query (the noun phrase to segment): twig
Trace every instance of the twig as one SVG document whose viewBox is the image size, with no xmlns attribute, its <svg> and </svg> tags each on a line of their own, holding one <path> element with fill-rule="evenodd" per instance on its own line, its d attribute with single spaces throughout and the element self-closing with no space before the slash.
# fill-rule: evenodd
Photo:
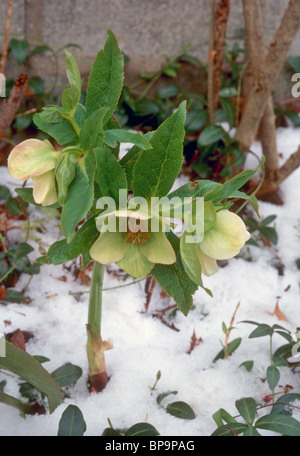
<svg viewBox="0 0 300 456">
<path fill-rule="evenodd" d="M 25 93 L 27 87 L 28 81 L 28 75 L 25 73 L 21 73 L 15 82 L 14 86 L 10 93 L 9 99 L 2 102 L 2 110 L 0 114 L 0 143 L 4 138 L 7 130 L 11 124 L 15 117 L 15 115 L 19 108 Z"/>
<path fill-rule="evenodd" d="M 7 58 L 8 51 L 9 37 L 10 32 L 11 20 L 13 4 L 13 0 L 9 0 L 8 3 L 7 11 L 7 15 L 5 28 L 5 32 L 1 62 L 0 69 L 0 73 L 4 74 Z"/>
<path fill-rule="evenodd" d="M 208 74 L 208 91 L 207 95 L 208 99 L 208 108 L 210 123 L 214 124 L 215 117 L 214 104 L 214 59 L 215 55 L 214 46 L 215 15 L 215 0 L 211 0 L 211 11 L 210 28 L 209 51 Z"/>
</svg>

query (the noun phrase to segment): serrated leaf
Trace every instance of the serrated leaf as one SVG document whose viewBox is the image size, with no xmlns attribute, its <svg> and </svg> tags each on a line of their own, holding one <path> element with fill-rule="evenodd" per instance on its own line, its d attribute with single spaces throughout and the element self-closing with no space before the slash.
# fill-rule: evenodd
<svg viewBox="0 0 300 456">
<path fill-rule="evenodd" d="M 118 142 L 121 143 L 131 143 L 139 147 L 140 149 L 145 150 L 152 149 L 151 144 L 147 141 L 146 137 L 137 132 L 132 132 L 124 130 L 117 129 L 104 130 L 104 143 L 112 147 L 116 147 Z"/>
<path fill-rule="evenodd" d="M 98 148 L 93 151 L 95 155 L 97 164 L 97 172 L 99 181 L 99 185 L 102 195 L 112 197 L 117 205 L 119 201 L 119 190 L 123 190 L 127 191 L 127 184 L 126 175 L 124 170 L 113 154 L 109 148 L 105 146 L 102 150 Z"/>
<path fill-rule="evenodd" d="M 183 159 L 183 149 L 185 110 L 186 103 L 184 101 L 175 113 L 160 125 L 149 141 L 153 149 L 144 151 L 135 165 L 133 179 L 133 188 L 134 196 L 140 196 L 149 201 L 153 197 L 161 197 L 166 196 L 172 187 L 179 173 Z"/>
<path fill-rule="evenodd" d="M 112 115 L 117 105 L 120 96 L 123 83 L 123 57 L 118 45 L 116 38 L 109 29 L 107 32 L 107 39 L 103 50 L 99 52 L 94 62 L 90 73 L 86 95 L 86 108 L 88 117 L 93 112 L 102 107 L 109 107 L 109 110 L 106 116 L 106 121 Z"/>
<path fill-rule="evenodd" d="M 69 405 L 63 413 L 59 423 L 58 436 L 62 437 L 71 436 L 83 436 L 86 430 L 86 424 L 83 415 L 81 411 L 78 407 L 73 405 Z"/>
<path fill-rule="evenodd" d="M 179 239 L 172 233 L 168 233 L 168 238 L 171 243 L 174 250 L 177 255 L 176 263 L 169 265 L 162 265 L 156 264 L 151 274 L 168 294 L 173 298 L 181 311 L 182 311 L 184 315 L 188 315 L 193 303 L 193 295 L 197 289 L 197 285 L 189 278 L 184 269 L 179 252 Z"/>
<path fill-rule="evenodd" d="M 166 408 L 167 413 L 171 414 L 171 415 L 181 419 L 190 420 L 192 420 L 196 418 L 195 414 L 192 408 L 186 403 L 181 401 L 179 401 L 168 404 Z"/>
<path fill-rule="evenodd" d="M 103 139 L 103 124 L 104 118 L 110 108 L 104 107 L 105 108 L 100 108 L 92 113 L 89 117 L 85 120 L 80 132 L 79 138 L 80 144 L 84 151 L 89 152 L 89 150 L 97 145 L 101 145 L 102 147 Z M 101 143 L 99 144 L 99 140 Z"/>
<path fill-rule="evenodd" d="M 75 131 L 70 123 L 64 118 L 62 122 L 56 123 L 49 123 L 42 119 L 41 114 L 34 114 L 33 119 L 34 123 L 38 128 L 52 137 L 62 146 L 65 147 L 70 145 L 74 145 L 79 144 L 79 139 Z"/>
<path fill-rule="evenodd" d="M 81 222 L 88 212 L 93 204 L 94 192 L 94 170 L 92 165 L 88 162 L 86 164 L 86 170 L 87 176 L 81 167 L 77 165 L 77 173 L 69 189 L 62 212 L 61 223 L 63 232 L 68 242 L 72 240 L 75 234 L 75 228 L 79 222 Z"/>
</svg>

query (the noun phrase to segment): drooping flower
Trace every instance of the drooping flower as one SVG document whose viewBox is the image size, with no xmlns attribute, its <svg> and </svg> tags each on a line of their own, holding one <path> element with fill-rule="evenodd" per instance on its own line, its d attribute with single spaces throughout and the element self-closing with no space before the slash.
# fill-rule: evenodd
<svg viewBox="0 0 300 456">
<path fill-rule="evenodd" d="M 168 240 L 164 231 L 151 232 L 148 228 L 151 224 L 151 219 L 142 214 L 137 211 L 126 211 L 127 217 L 123 211 L 115 211 L 106 218 L 116 217 L 117 221 L 117 230 L 113 231 L 107 230 L 101 233 L 98 239 L 93 245 L 90 250 L 90 254 L 92 258 L 102 264 L 115 263 L 122 269 L 133 277 L 140 278 L 147 276 L 151 271 L 155 264 L 163 264 L 167 265 L 175 263 L 176 256 L 172 246 Z M 125 227 L 125 230 L 120 230 L 121 226 Z"/>
<path fill-rule="evenodd" d="M 237 255 L 248 240 L 249 240 L 250 236 L 243 221 L 239 216 L 228 210 L 222 210 L 218 212 L 217 211 L 215 224 L 212 228 L 205 232 L 203 240 L 199 244 L 197 251 L 197 256 L 200 263 L 203 274 L 207 276 L 211 276 L 217 272 L 218 268 L 216 260 L 224 260 L 232 258 Z"/>
<path fill-rule="evenodd" d="M 11 152 L 8 158 L 8 170 L 11 175 L 17 179 L 24 181 L 32 177 L 34 186 L 33 193 L 33 197 L 36 203 L 45 206 L 53 204 L 57 202 L 57 196 L 55 184 L 55 178 L 54 171 L 59 154 L 52 146 L 49 141 L 43 141 L 36 139 L 28 139 L 16 146 Z"/>
</svg>

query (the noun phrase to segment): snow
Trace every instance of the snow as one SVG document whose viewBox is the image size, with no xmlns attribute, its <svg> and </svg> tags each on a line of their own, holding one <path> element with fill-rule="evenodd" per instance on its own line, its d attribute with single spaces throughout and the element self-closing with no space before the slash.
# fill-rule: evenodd
<svg viewBox="0 0 300 456">
<path fill-rule="evenodd" d="M 16 409 L 0 404 L 0 436 L 56 436 L 61 415 L 69 404 L 78 405 L 87 424 L 86 436 L 99 436 L 108 425 L 107 418 L 118 428 L 127 428 L 138 422 L 146 421 L 155 426 L 162 436 L 208 436 L 217 428 L 211 416 L 221 407 L 236 416 L 235 401 L 243 397 L 254 397 L 258 403 L 264 405 L 264 397 L 270 394 L 267 382 L 263 382 L 269 362 L 269 338 L 249 340 L 248 336 L 255 327 L 240 322 L 247 320 L 270 324 L 280 324 L 295 334 L 299 323 L 299 271 L 294 261 L 300 257 L 300 230 L 297 225 L 300 218 L 299 191 L 300 168 L 281 185 L 281 194 L 284 201 L 283 207 L 260 202 L 261 216 L 277 215 L 276 226 L 279 238 L 277 246 L 256 248 L 251 246 L 252 262 L 248 261 L 246 248 L 239 257 L 231 260 L 212 277 L 203 279 L 206 286 L 212 290 L 215 297 L 211 298 L 200 288 L 194 296 L 194 308 L 186 318 L 178 311 L 172 321 L 180 331 L 175 332 L 152 315 L 174 303 L 168 298 L 161 298 L 159 286 L 155 288 L 148 311 L 144 313 L 145 295 L 143 282 L 120 289 L 104 291 L 103 338 L 113 339 L 114 349 L 106 352 L 106 364 L 110 379 L 105 390 L 98 395 L 89 393 L 87 387 L 88 368 L 85 350 L 88 294 L 70 295 L 70 291 L 87 291 L 88 287 L 80 284 L 64 266 L 42 265 L 40 275 L 33 277 L 25 294 L 32 298 L 30 305 L 10 304 L 1 307 L 0 334 L 17 330 L 30 331 L 35 335 L 25 346 L 31 355 L 43 355 L 51 360 L 43 366 L 50 372 L 68 362 L 82 367 L 83 375 L 70 391 L 70 397 L 50 415 L 21 417 Z M 213 363 L 213 359 L 222 348 L 220 341 L 224 341 L 222 321 L 228 326 L 239 301 L 240 305 L 230 340 L 241 336 L 242 344 L 230 358 Z M 278 143 L 282 162 L 299 147 L 299 131 L 291 128 L 278 129 Z M 30 207 L 31 220 L 48 217 L 46 235 L 40 235 L 44 243 L 49 245 L 59 239 L 60 233 L 55 218 Z M 192 407 L 197 418 L 187 422 L 166 413 L 165 406 L 171 401 L 185 401 Z M 295 392 L 300 392 L 300 377 L 288 368 L 280 367 L 280 385 L 290 384 Z M 21 399 L 16 378 L 1 373 L 0 380 L 7 380 L 5 392 Z M 20 184 L 9 176 L 6 167 L 0 169 L 0 183 L 13 189 Z M 123 283 L 107 271 L 105 277 L 105 288 L 115 287 Z M 167 391 L 178 391 L 177 395 L 168 396 L 159 407 L 156 401 L 157 395 Z M 288 321 L 280 321 L 273 314 L 277 300 Z M 188 355 L 193 332 L 204 340 Z M 271 263 L 279 259 L 286 267 L 281 277 Z M 24 273 L 16 286 L 20 291 L 26 284 L 29 277 Z M 249 360 L 255 361 L 250 373 L 239 364 Z M 20 241 L 20 230 L 10 231 L 10 240 Z M 249 154 L 247 164 L 249 168 L 257 166 L 257 159 Z M 274 350 L 286 342 L 278 336 L 274 336 Z M 150 390 L 160 369 L 162 375 L 154 392 Z M 29 241 L 37 249 L 30 256 L 33 261 L 39 255 L 37 242 Z M 260 143 L 255 143 L 252 150 L 261 155 Z M 67 283 L 57 279 L 63 275 L 67 276 Z M 4 320 L 11 320 L 11 326 L 5 327 Z M 267 408 L 260 411 L 260 415 L 269 413 Z M 300 420 L 300 414 L 295 411 L 294 416 Z M 284 391 L 278 386 L 276 392 Z"/>
</svg>

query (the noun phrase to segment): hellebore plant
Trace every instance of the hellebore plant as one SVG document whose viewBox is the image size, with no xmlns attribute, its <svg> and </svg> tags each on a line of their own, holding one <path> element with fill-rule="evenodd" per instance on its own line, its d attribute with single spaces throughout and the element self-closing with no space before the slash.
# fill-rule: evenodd
<svg viewBox="0 0 300 456">
<path fill-rule="evenodd" d="M 245 198 L 257 211 L 257 200 L 239 190 L 259 169 L 245 171 L 223 184 L 202 180 L 187 184 L 169 194 L 182 166 L 186 106 L 184 101 L 174 114 L 162 123 L 156 131 L 143 135 L 122 129 L 113 115 L 123 86 L 123 58 L 114 35 L 108 30 L 106 43 L 95 59 L 88 81 L 85 102 L 82 96 L 82 81 L 75 58 L 66 50 L 66 66 L 70 87 L 63 92 L 62 106 L 50 105 L 34 116 L 35 125 L 61 146 L 57 152 L 49 141 L 30 139 L 16 146 L 10 154 L 8 165 L 10 174 L 20 180 L 32 179 L 34 187 L 17 189 L 18 194 L 25 200 L 36 205 L 61 207 L 61 225 L 64 238 L 51 246 L 47 254 L 36 261 L 42 264 L 61 264 L 81 256 L 83 269 L 94 259 L 87 326 L 87 352 L 91 390 L 99 392 L 105 387 L 107 380 L 104 352 L 113 346 L 111 342 L 101 340 L 102 289 L 105 265 L 113 262 L 134 277 L 145 277 L 152 275 L 175 301 L 182 312 L 187 315 L 192 307 L 193 295 L 199 286 L 211 294 L 203 285 L 202 274 L 209 276 L 217 272 L 217 259 L 228 259 L 236 256 L 250 237 L 240 217 L 229 211 L 231 198 Z M 180 239 L 173 232 L 174 220 L 179 217 L 184 221 L 185 230 Z M 132 147 L 125 156 L 119 159 L 119 143 L 131 143 Z"/>
</svg>

